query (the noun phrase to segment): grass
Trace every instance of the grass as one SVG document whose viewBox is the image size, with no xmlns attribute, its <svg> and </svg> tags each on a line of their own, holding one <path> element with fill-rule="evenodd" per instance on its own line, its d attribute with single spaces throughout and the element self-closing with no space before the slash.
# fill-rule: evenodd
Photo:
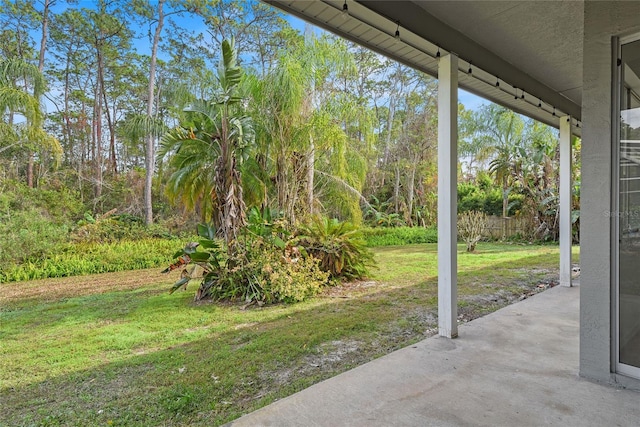
<svg viewBox="0 0 640 427">
<path fill-rule="evenodd" d="M 176 277 L 160 275 L 157 269 L 113 273 L 91 276 L 0 284 L 0 425 L 74 426 L 101 425 L 131 426 L 218 425 L 351 368 L 431 335 L 435 331 L 437 315 L 436 244 L 375 248 L 378 267 L 369 280 L 330 288 L 320 297 L 304 303 L 242 310 L 239 305 L 216 303 L 192 303 L 195 284 L 188 291 L 168 296 L 167 289 Z M 501 307 L 557 277 L 558 248 L 553 246 L 505 245 L 480 243 L 477 254 L 466 254 L 459 245 L 459 307 L 461 320 L 468 320 Z"/>
</svg>

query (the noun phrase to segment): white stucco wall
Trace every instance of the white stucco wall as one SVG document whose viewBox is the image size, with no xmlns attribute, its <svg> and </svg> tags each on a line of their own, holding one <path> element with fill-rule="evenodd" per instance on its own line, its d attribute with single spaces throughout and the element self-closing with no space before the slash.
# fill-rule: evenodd
<svg viewBox="0 0 640 427">
<path fill-rule="evenodd" d="M 640 388 L 640 381 L 628 380 L 613 374 L 612 324 L 615 320 L 612 315 L 612 300 L 613 290 L 611 258 L 612 241 L 610 212 L 612 208 L 610 199 L 612 184 L 611 180 L 613 144 L 612 139 L 612 37 L 640 32 L 640 2 L 609 2 L 585 1 L 584 14 L 582 137 L 581 240 L 581 274 L 580 287 L 581 297 L 580 320 L 580 374 L 585 377 L 605 382 L 621 382 L 628 386 Z"/>
</svg>

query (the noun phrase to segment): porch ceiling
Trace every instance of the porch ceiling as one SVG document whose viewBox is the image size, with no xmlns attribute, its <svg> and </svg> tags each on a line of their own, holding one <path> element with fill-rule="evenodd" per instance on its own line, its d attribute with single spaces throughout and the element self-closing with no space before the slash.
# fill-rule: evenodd
<svg viewBox="0 0 640 427">
<path fill-rule="evenodd" d="M 438 60 L 436 56 L 439 45 L 441 54 L 454 51 L 461 59 L 459 69 L 459 87 L 557 128 L 559 115 L 568 114 L 581 121 L 582 74 L 583 1 L 407 1 L 347 0 L 349 15 L 345 17 L 341 12 L 345 0 L 264 0 L 264 1 L 329 31 L 367 47 L 377 52 L 436 77 Z M 401 42 L 393 38 L 399 23 Z M 580 133 L 580 128 L 574 128 L 574 133 Z M 495 86 L 498 76 L 500 87 Z"/>
</svg>

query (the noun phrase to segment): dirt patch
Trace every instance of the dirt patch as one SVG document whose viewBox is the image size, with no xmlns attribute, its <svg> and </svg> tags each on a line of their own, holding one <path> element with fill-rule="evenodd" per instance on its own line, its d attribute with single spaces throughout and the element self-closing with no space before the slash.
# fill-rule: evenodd
<svg viewBox="0 0 640 427">
<path fill-rule="evenodd" d="M 556 277 L 548 277 L 543 279 L 526 283 L 517 283 L 516 288 L 502 289 L 498 289 L 494 292 L 489 294 L 485 293 L 477 295 L 465 295 L 459 297 L 460 305 L 458 309 L 458 321 L 462 323 L 470 321 L 501 308 L 518 301 L 521 301 L 545 290 L 557 285 L 558 281 Z"/>
<path fill-rule="evenodd" d="M 306 377 L 314 375 L 320 375 L 324 377 L 330 377 L 345 370 L 345 366 L 353 366 L 361 364 L 371 360 L 371 356 L 365 349 L 366 345 L 362 342 L 353 340 L 335 340 L 330 342 L 321 344 L 315 349 L 313 353 L 306 356 L 297 363 L 295 367 L 284 367 L 275 371 L 265 372 L 260 381 L 266 385 L 257 395 L 250 398 L 253 400 L 261 398 L 276 386 L 280 387 L 292 382 L 294 379 Z"/>
<path fill-rule="evenodd" d="M 309 355 L 305 360 L 306 365 L 312 368 L 318 368 L 322 369 L 343 361 L 345 357 L 358 351 L 362 345 L 362 343 L 358 341 L 348 341 L 336 340 L 328 343 L 324 343 L 319 346 L 315 354 Z"/>
<path fill-rule="evenodd" d="M 387 354 L 393 351 L 434 335 L 438 333 L 437 312 L 421 306 L 406 311 L 401 322 L 387 325 L 384 332 L 376 339 L 370 342 L 351 340 L 335 340 L 318 346 L 293 366 L 283 366 L 265 373 L 260 382 L 264 384 L 253 396 L 247 397 L 246 401 L 257 400 L 269 394 L 273 390 L 305 377 L 315 377 L 319 380 L 334 376 L 352 367 L 366 363 L 382 354 Z M 535 273 L 549 273 L 540 279 L 520 282 L 506 287 L 496 284 L 478 284 L 484 289 L 481 294 L 459 296 L 460 303 L 458 321 L 462 323 L 478 318 L 515 302 L 523 300 L 558 284 L 557 273 L 547 270 L 540 270 Z M 372 281 L 356 281 L 329 288 L 322 293 L 322 298 L 353 298 L 370 296 L 383 289 L 388 289 L 388 284 Z"/>
<path fill-rule="evenodd" d="M 161 274 L 159 269 L 153 269 L 139 270 L 62 278 L 44 279 L 25 282 L 11 282 L 0 285 L 0 304 L 33 300 L 48 302 L 66 298 L 105 293 L 109 292 L 130 290 L 157 284 L 166 284 L 167 288 L 174 282 L 175 276 Z"/>
<path fill-rule="evenodd" d="M 373 288 L 380 287 L 381 283 L 373 281 L 354 281 L 350 282 L 342 282 L 335 286 L 326 287 L 321 294 L 320 297 L 325 298 L 351 298 L 356 297 L 368 292 Z"/>
</svg>

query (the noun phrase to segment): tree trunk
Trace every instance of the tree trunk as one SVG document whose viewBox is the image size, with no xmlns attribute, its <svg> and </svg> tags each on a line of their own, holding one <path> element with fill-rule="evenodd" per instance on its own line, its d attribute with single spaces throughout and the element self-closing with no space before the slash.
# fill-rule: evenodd
<svg viewBox="0 0 640 427">
<path fill-rule="evenodd" d="M 27 184 L 29 188 L 34 188 L 34 153 L 30 150 L 28 154 L 28 158 L 27 177 Z"/>
<path fill-rule="evenodd" d="M 246 217 L 241 178 L 236 159 L 234 142 L 229 136 L 228 122 L 229 118 L 228 106 L 224 105 L 221 119 L 220 140 L 220 156 L 217 161 L 215 189 L 219 209 L 220 227 L 227 246 L 228 255 L 232 255 L 237 252 L 237 233 L 246 223 Z"/>
<path fill-rule="evenodd" d="M 389 104 L 389 112 L 387 126 L 387 133 L 384 147 L 382 164 L 378 166 L 383 167 L 388 164 L 389 164 L 393 125 L 395 114 L 395 95 L 392 91 L 391 98 Z M 384 181 L 385 173 L 381 174 L 382 178 L 382 182 L 380 184 L 381 187 L 384 186 Z"/>
<path fill-rule="evenodd" d="M 395 209 L 394 213 L 399 213 L 399 206 L 400 184 L 400 177 L 401 179 L 400 168 L 399 166 L 396 162 L 395 168 L 395 172 L 394 193 L 394 209 Z"/>
<path fill-rule="evenodd" d="M 40 72 L 43 72 L 44 64 L 44 60 L 45 56 L 47 39 L 48 35 L 47 30 L 48 32 L 48 15 L 50 3 L 50 0 L 44 0 L 44 4 L 42 25 L 42 29 L 41 42 L 39 54 L 39 63 L 38 67 Z"/>
<path fill-rule="evenodd" d="M 416 169 L 418 164 L 418 160 L 414 160 L 411 166 L 407 179 L 407 212 L 406 217 L 408 226 L 413 226 L 413 214 L 414 194 Z"/>
<path fill-rule="evenodd" d="M 65 159 L 65 163 L 69 165 L 73 165 L 73 150 L 71 136 L 71 127 L 69 113 L 70 109 L 69 102 L 70 84 L 69 80 L 70 66 L 70 55 L 67 55 L 65 68 L 64 81 L 64 89 L 63 94 L 64 98 L 63 103 L 64 101 L 63 123 L 62 130 L 65 141 L 65 148 L 64 153 Z"/>
<path fill-rule="evenodd" d="M 117 163 L 115 145 L 115 126 L 113 122 L 112 117 L 109 110 L 107 99 L 106 91 L 104 90 L 102 92 L 104 102 L 105 110 L 109 132 L 110 143 L 109 144 L 109 161 L 112 171 L 115 177 L 117 174 Z M 104 81 L 100 84 L 104 88 Z M 114 116 L 115 118 L 115 111 Z"/>
<path fill-rule="evenodd" d="M 96 199 L 100 198 L 102 194 L 102 125 L 102 92 L 104 88 L 102 87 L 103 77 L 103 59 L 102 50 L 100 45 L 101 41 L 99 40 L 97 44 L 97 57 L 98 61 L 97 66 L 97 77 L 94 104 L 94 121 L 93 130 L 95 150 L 95 156 L 94 160 L 95 164 L 95 195 Z"/>
<path fill-rule="evenodd" d="M 293 165 L 293 159 L 289 156 L 284 148 L 281 148 L 276 158 L 276 184 L 278 199 L 278 206 L 284 213 L 284 218 L 291 224 L 295 223 L 295 213 L 296 195 L 299 187 L 295 185 L 296 174 Z"/>
<path fill-rule="evenodd" d="M 42 74 L 44 67 L 44 60 L 46 49 L 46 45 L 48 33 L 48 16 L 50 0 L 44 0 L 44 6 L 42 20 L 42 26 L 41 41 L 39 55 L 38 69 Z M 34 157 L 35 155 L 33 151 L 29 150 L 28 155 L 27 178 L 27 184 L 29 188 L 34 188 Z M 38 95 L 34 93 L 34 95 Z"/>
<path fill-rule="evenodd" d="M 153 133 L 149 132 L 146 139 L 145 158 L 145 179 L 144 196 L 145 218 L 145 222 L 148 226 L 153 223 L 152 188 L 154 169 L 155 171 L 155 143 Z M 149 81 L 147 107 L 147 119 L 150 124 L 153 112 L 155 83 L 156 75 L 157 52 L 164 21 L 164 17 L 163 8 L 164 0 L 159 0 L 158 5 L 158 20 L 153 42 L 151 55 Z"/>
<path fill-rule="evenodd" d="M 314 183 L 315 161 L 315 147 L 313 138 L 311 135 L 310 142 L 310 147 L 308 157 L 307 155 L 306 184 L 307 202 L 309 214 L 314 215 Z"/>
<path fill-rule="evenodd" d="M 508 202 L 508 188 L 506 180 L 506 178 L 503 178 L 503 207 L 502 211 L 503 221 L 503 225 L 502 229 L 503 239 L 506 239 L 507 233 L 507 224 Z"/>
</svg>

